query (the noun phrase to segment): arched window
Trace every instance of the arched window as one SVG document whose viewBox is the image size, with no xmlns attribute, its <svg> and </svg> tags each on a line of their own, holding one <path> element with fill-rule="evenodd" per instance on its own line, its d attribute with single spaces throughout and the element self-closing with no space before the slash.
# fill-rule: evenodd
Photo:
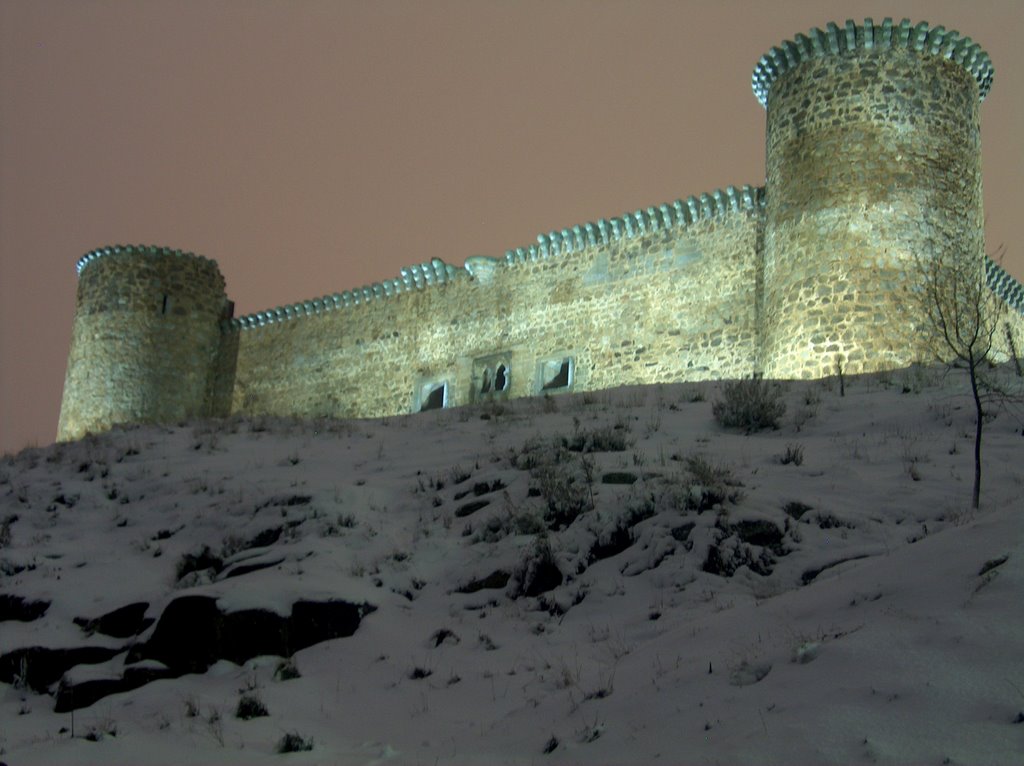
<svg viewBox="0 0 1024 766">
<path fill-rule="evenodd" d="M 509 352 L 501 352 L 472 360 L 472 389 L 475 401 L 487 401 L 507 398 L 511 390 L 511 356 Z"/>
<path fill-rule="evenodd" d="M 496 370 L 494 380 L 494 388 L 495 392 L 502 392 L 508 389 L 509 382 L 508 369 L 504 364 L 499 364 Z"/>
</svg>

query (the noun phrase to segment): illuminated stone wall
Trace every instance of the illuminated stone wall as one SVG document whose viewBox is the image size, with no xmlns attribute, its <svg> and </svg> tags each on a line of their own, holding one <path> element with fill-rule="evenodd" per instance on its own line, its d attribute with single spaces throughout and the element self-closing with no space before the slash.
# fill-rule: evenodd
<svg viewBox="0 0 1024 766">
<path fill-rule="evenodd" d="M 213 260 L 160 248 L 118 247 L 87 254 L 79 263 L 77 305 L 57 438 L 64 440 L 78 438 L 88 431 L 102 431 L 117 423 L 148 422 L 172 422 L 210 414 L 212 373 L 221 340 L 220 324 L 228 308 L 223 279 Z"/>
<path fill-rule="evenodd" d="M 832 375 L 838 358 L 849 373 L 875 371 L 927 359 L 929 345 L 916 298 L 923 263 L 942 254 L 984 253 L 978 108 L 992 82 L 992 63 L 975 42 L 943 27 L 867 21 L 812 30 L 769 50 L 754 69 L 753 92 L 767 109 L 767 186 L 727 189 L 541 235 L 533 245 L 508 251 L 502 259 L 473 256 L 461 268 L 436 260 L 404 269 L 398 279 L 231 319 L 221 277 L 212 261 L 156 248 L 106 248 L 81 259 L 78 303 L 58 438 L 71 438 L 121 422 L 164 421 L 233 413 L 309 416 L 381 416 L 496 399 L 627 385 L 740 377 L 809 378 Z M 998 334 L 998 353 L 1024 350 L 1024 286 L 988 261 L 987 283 L 1008 309 Z"/>
<path fill-rule="evenodd" d="M 1024 285 L 1015 279 L 990 258 L 985 259 L 986 282 L 993 292 L 996 300 L 1002 304 L 1001 309 L 997 314 L 1000 327 L 996 333 L 995 356 L 998 361 L 1003 361 L 1014 355 L 1019 362 L 1024 362 Z"/>
<path fill-rule="evenodd" d="M 417 287 L 413 278 L 365 289 L 356 305 L 352 293 L 238 319 L 231 326 L 239 337 L 232 411 L 305 415 L 388 415 L 421 408 L 430 387 L 447 383 L 446 405 L 453 406 L 491 397 L 516 397 L 542 393 L 546 375 L 554 378 L 554 365 L 570 359 L 569 379 L 551 390 L 592 390 L 633 383 L 652 383 L 750 375 L 757 368 L 757 260 L 761 215 L 759 190 L 746 189 L 741 193 L 710 195 L 679 212 L 666 209 L 593 225 L 593 243 L 556 233 L 542 239 L 542 247 L 510 252 L 505 260 L 470 258 L 469 269 L 425 268 L 445 275 L 443 281 Z M 504 368 L 505 389 L 484 391 L 485 374 L 491 381 L 499 365 Z"/>
<path fill-rule="evenodd" d="M 925 358 L 924 323 L 913 295 L 922 263 L 944 253 L 984 253 L 979 116 L 979 83 L 987 91 L 986 75 L 942 55 L 948 49 L 951 56 L 962 39 L 955 33 L 930 38 L 928 26 L 913 28 L 906 21 L 903 26 L 849 25 L 822 33 L 820 55 L 807 55 L 777 75 L 767 89 L 767 212 L 765 254 L 765 374 L 770 377 L 807 378 L 830 374 L 839 355 L 850 373 L 900 366 Z"/>
</svg>

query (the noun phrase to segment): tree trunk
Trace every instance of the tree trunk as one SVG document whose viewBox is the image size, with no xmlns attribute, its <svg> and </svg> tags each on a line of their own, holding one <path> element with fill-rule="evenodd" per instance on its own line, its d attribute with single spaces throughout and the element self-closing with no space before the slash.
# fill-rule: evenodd
<svg viewBox="0 0 1024 766">
<path fill-rule="evenodd" d="M 983 414 L 977 378 L 977 367 L 979 362 L 972 358 L 968 362 L 971 386 L 975 406 L 976 422 L 976 428 L 974 448 L 974 477 L 972 497 L 972 509 L 978 509 L 980 504 L 981 466 L 981 449 L 983 425 Z"/>
</svg>

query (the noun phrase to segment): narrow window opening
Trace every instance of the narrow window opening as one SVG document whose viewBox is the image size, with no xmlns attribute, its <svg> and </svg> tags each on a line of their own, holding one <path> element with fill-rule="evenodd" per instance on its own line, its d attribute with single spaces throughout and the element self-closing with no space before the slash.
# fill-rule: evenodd
<svg viewBox="0 0 1024 766">
<path fill-rule="evenodd" d="M 167 315 L 169 308 L 169 297 L 168 293 L 163 295 L 161 313 L 162 314 Z"/>
<path fill-rule="evenodd" d="M 483 382 L 479 393 L 485 394 L 490 392 L 492 386 L 490 368 L 485 368 L 482 376 Z M 497 384 L 495 384 L 495 388 L 497 388 Z"/>
<path fill-rule="evenodd" d="M 494 380 L 494 388 L 496 392 L 506 391 L 509 383 L 508 378 L 508 372 L 505 365 L 502 364 L 497 367 Z"/>
</svg>

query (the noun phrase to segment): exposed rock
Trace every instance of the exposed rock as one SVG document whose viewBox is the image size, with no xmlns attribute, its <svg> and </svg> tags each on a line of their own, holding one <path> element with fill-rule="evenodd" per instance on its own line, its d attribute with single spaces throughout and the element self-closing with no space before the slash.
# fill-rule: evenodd
<svg viewBox="0 0 1024 766">
<path fill-rule="evenodd" d="M 240 576 L 264 569 L 279 565 L 284 561 L 283 557 L 258 562 L 238 565 L 227 570 L 223 575 L 222 579 L 227 579 Z"/>
<path fill-rule="evenodd" d="M 224 613 L 217 606 L 216 599 L 209 596 L 191 595 L 177 598 L 166 607 L 149 641 L 130 648 L 121 677 L 91 679 L 77 684 L 64 677 L 58 690 L 55 711 L 62 712 L 86 707 L 111 694 L 132 690 L 154 680 L 204 672 L 216 661 L 223 659 L 239 664 L 259 655 L 291 656 L 294 652 L 326 640 L 353 635 L 363 617 L 377 608 L 368 604 L 353 604 L 340 600 L 322 602 L 300 601 L 293 604 L 290 616 L 284 617 L 267 610 L 255 609 Z M 55 650 L 34 647 L 15 651 L 0 658 L 0 681 L 14 683 L 15 678 L 39 692 L 45 692 L 75 666 L 107 661 L 125 649 L 90 648 Z M 140 602 L 85 623 L 110 626 L 122 631 L 143 624 L 146 604 Z"/>
<path fill-rule="evenodd" d="M 628 549 L 633 543 L 631 529 L 623 525 L 616 527 L 608 533 L 598 538 L 591 547 L 588 556 L 588 563 L 593 563 L 597 561 L 612 557 Z"/>
<path fill-rule="evenodd" d="M 155 680 L 175 677 L 179 675 L 166 668 L 156 667 L 152 663 L 145 666 L 130 666 L 125 669 L 123 676 L 119 678 L 93 679 L 76 684 L 63 680 L 56 693 L 55 712 L 67 712 L 87 707 L 109 695 L 133 690 Z"/>
<path fill-rule="evenodd" d="M 776 524 L 770 521 L 754 520 L 738 521 L 732 528 L 743 542 L 768 548 L 777 554 L 781 552 L 781 546 L 783 534 Z"/>
<path fill-rule="evenodd" d="M 50 606 L 50 602 L 41 600 L 29 600 L 9 594 L 0 594 L 0 622 L 14 620 L 24 622 L 31 622 L 43 616 Z"/>
<path fill-rule="evenodd" d="M 148 602 L 136 602 L 114 610 L 94 619 L 76 617 L 73 622 L 89 634 L 95 632 L 117 638 L 126 638 L 140 634 L 155 621 L 151 618 L 146 618 L 145 613 L 149 606 Z"/>
<path fill-rule="evenodd" d="M 267 610 L 253 609 L 224 614 L 218 609 L 215 597 L 192 595 L 175 599 L 164 611 L 149 641 L 133 649 L 129 656 L 129 664 L 145 658 L 160 661 L 177 674 L 203 672 L 218 660 L 223 659 L 239 664 L 259 655 L 289 656 L 297 651 L 325 640 L 352 635 L 358 627 L 362 617 L 376 609 L 367 603 L 358 605 L 339 600 L 323 602 L 301 601 L 295 603 L 288 618 Z"/>
<path fill-rule="evenodd" d="M 490 500 L 483 499 L 469 502 L 459 507 L 455 512 L 455 516 L 461 518 L 469 515 L 483 508 L 490 504 Z"/>
<path fill-rule="evenodd" d="M 563 583 L 563 575 L 553 560 L 542 558 L 533 563 L 527 572 L 524 585 L 523 594 L 528 597 L 535 597 L 552 590 Z"/>
<path fill-rule="evenodd" d="M 457 589 L 457 593 L 467 594 L 471 594 L 483 589 L 500 589 L 506 587 L 511 575 L 509 572 L 502 570 L 496 570 L 483 578 L 473 580 Z"/>
<path fill-rule="evenodd" d="M 619 485 L 623 484 L 627 485 L 631 485 L 637 481 L 638 477 L 635 473 L 629 472 L 608 472 L 603 474 L 601 480 L 603 484 Z"/>
<path fill-rule="evenodd" d="M 0 657 L 0 682 L 18 686 L 26 686 L 39 693 L 47 693 L 52 685 L 62 678 L 67 671 L 79 664 L 93 664 L 107 661 L 124 650 L 120 648 L 86 647 L 56 649 L 34 646 L 15 650 Z"/>
</svg>

